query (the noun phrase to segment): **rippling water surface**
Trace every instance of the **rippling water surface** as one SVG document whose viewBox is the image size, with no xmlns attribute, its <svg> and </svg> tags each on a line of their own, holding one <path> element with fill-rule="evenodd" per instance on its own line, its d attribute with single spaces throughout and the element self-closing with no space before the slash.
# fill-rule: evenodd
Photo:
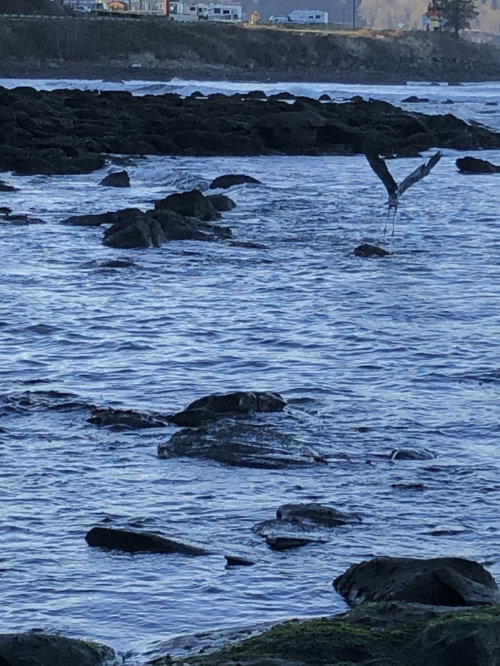
<svg viewBox="0 0 500 666">
<path fill-rule="evenodd" d="M 394 237 L 384 236 L 386 193 L 363 157 L 116 158 L 102 171 L 87 176 L 21 177 L 2 175 L 18 192 L 2 194 L 2 204 L 47 223 L 0 226 L 0 360 L 3 380 L 0 404 L 2 632 L 40 627 L 101 640 L 120 650 L 152 655 L 161 642 L 177 635 L 291 617 L 330 614 L 346 608 L 330 583 L 350 564 L 373 555 L 462 556 L 485 563 L 494 576 L 500 577 L 499 502 L 500 268 L 499 175 L 463 176 L 454 167 L 459 153 L 448 150 L 430 176 L 403 195 Z M 172 412 L 204 394 L 238 389 L 278 391 L 289 401 L 285 412 L 260 419 L 310 445 L 329 459 L 329 465 L 276 471 L 225 467 L 214 462 L 192 459 L 159 460 L 155 449 L 175 432 L 175 427 L 127 432 L 110 431 L 87 424 L 89 405 Z M 207 187 L 213 177 L 231 172 L 252 174 L 263 184 L 237 186 L 228 192 L 238 206 L 222 217 L 237 240 L 263 244 L 261 248 L 226 243 L 172 242 L 153 250 L 120 251 L 102 246 L 103 230 L 60 225 L 67 216 L 137 206 L 144 209 L 173 191 Z M 273 516 L 280 503 L 313 501 L 361 513 L 364 523 L 335 529 L 326 542 L 284 552 L 272 552 L 250 527 Z M 207 543 L 218 553 L 237 552 L 257 560 L 253 567 L 226 568 L 223 554 L 200 557 L 111 554 L 86 546 L 85 531 L 102 522 L 154 530 Z M 454 89 L 463 96 L 450 111 L 500 127 L 489 84 Z M 390 461 L 387 456 L 395 448 L 427 448 L 437 455 L 432 461 Z M 98 186 L 106 172 L 123 168 L 128 170 L 133 186 L 125 191 Z M 381 245 L 394 254 L 383 259 L 357 259 L 352 250 L 363 241 Z M 391 161 L 390 169 L 398 181 L 418 164 L 414 159 Z M 99 268 L 102 261 L 129 257 L 136 266 L 118 269 Z M 468 153 L 500 164 L 500 151 Z M 404 88 L 387 87 L 385 98 L 402 100 Z"/>
</svg>

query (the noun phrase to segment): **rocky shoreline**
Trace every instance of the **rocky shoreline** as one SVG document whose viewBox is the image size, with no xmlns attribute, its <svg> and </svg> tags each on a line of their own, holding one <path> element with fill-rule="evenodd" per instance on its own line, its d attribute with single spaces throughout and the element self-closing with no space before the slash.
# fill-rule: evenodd
<svg viewBox="0 0 500 666">
<path fill-rule="evenodd" d="M 463 150 L 496 149 L 500 147 L 500 134 L 461 120 L 449 113 L 433 116 L 407 111 L 386 102 L 355 97 L 343 103 L 334 103 L 325 95 L 319 101 L 285 93 L 268 97 L 260 91 L 228 96 L 216 94 L 205 97 L 199 92 L 185 98 L 175 94 L 135 96 L 125 91 L 110 92 L 69 90 L 40 91 L 27 87 L 8 90 L 0 87 L 0 119 L 3 125 L 0 160 L 0 171 L 12 171 L 18 174 L 55 174 L 88 173 L 102 168 L 110 154 L 207 156 L 214 155 L 349 155 L 375 151 L 390 156 L 414 156 L 433 147 Z"/>
<path fill-rule="evenodd" d="M 344 614 L 304 621 L 290 620 L 267 629 L 251 627 L 222 639 L 215 634 L 191 641 L 187 636 L 184 642 L 191 655 L 174 658 L 168 653 L 140 663 L 125 656 L 119 657 L 111 647 L 89 641 L 36 631 L 0 635 L 0 666 L 18 666 L 33 662 L 41 666 L 116 666 L 120 663 L 132 666 L 300 666 L 341 666 L 345 664 L 369 666 L 492 666 L 500 660 L 500 597 L 496 582 L 479 563 L 459 558 L 437 558 L 423 559 L 383 557 L 353 565 L 333 582 L 335 588 L 354 609 Z M 110 549 L 130 538 L 125 531 L 94 528 L 87 536 L 88 545 Z M 161 537 L 145 534 L 142 542 L 153 543 L 155 553 L 183 552 L 184 556 L 203 555 L 196 550 L 178 551 L 178 544 L 157 547 Z M 114 534 L 95 540 L 93 535 L 99 530 Z"/>
</svg>

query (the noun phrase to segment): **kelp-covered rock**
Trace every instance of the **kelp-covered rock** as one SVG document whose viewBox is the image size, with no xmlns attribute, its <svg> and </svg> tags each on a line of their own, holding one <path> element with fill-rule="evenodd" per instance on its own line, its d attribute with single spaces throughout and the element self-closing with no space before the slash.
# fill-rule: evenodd
<svg viewBox="0 0 500 666">
<path fill-rule="evenodd" d="M 444 608 L 405 603 L 367 603 L 340 616 L 301 621 L 294 620 L 280 624 L 260 634 L 210 653 L 181 658 L 172 663 L 197 666 L 345 666 L 350 665 L 367 666 L 496 666 L 500 661 L 500 606 L 487 606 L 480 609 L 453 611 Z M 171 663 L 167 661 L 154 660 L 149 666 Z"/>
<path fill-rule="evenodd" d="M 227 465 L 274 469 L 315 464 L 318 460 L 318 455 L 314 450 L 289 436 L 264 426 L 232 421 L 222 421 L 197 428 L 186 428 L 174 434 L 166 444 L 160 444 L 157 450 L 159 458 L 186 457 L 194 457 L 210 459 Z"/>
<path fill-rule="evenodd" d="M 446 606 L 465 606 L 496 603 L 500 603 L 500 595 L 495 581 L 489 572 L 476 562 L 460 558 L 450 558 L 446 557 L 425 559 L 411 558 L 377 557 L 352 566 L 334 581 L 334 587 L 346 600 L 350 605 L 356 605 L 366 601 L 404 601 Z"/>
<path fill-rule="evenodd" d="M 145 552 L 170 554 L 177 553 L 192 556 L 210 555 L 211 551 L 201 547 L 174 539 L 149 532 L 142 532 L 125 529 L 121 529 L 101 527 L 94 527 L 87 533 L 85 538 L 89 546 L 102 548 L 108 550 L 119 550 L 131 553 Z"/>
<path fill-rule="evenodd" d="M 0 666 L 110 666 L 114 662 L 114 651 L 106 646 L 98 643 L 61 636 L 31 631 L 17 634 L 0 634 Z"/>
<path fill-rule="evenodd" d="M 238 391 L 224 394 L 212 394 L 193 401 L 183 410 L 170 416 L 168 421 L 182 427 L 198 427 L 208 422 L 229 416 L 238 416 L 247 415 L 253 412 L 271 412 L 282 411 L 286 405 L 286 401 L 278 393 Z"/>
</svg>

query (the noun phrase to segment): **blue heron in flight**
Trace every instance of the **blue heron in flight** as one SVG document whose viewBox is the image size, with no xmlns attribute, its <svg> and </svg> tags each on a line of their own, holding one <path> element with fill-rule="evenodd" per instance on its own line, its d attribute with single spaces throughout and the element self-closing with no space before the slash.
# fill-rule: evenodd
<svg viewBox="0 0 500 666">
<path fill-rule="evenodd" d="M 373 170 L 383 183 L 389 195 L 388 202 L 388 213 L 384 233 L 385 235 L 387 228 L 387 224 L 390 216 L 391 210 L 393 211 L 392 222 L 392 235 L 394 235 L 394 223 L 400 196 L 410 187 L 428 175 L 434 166 L 438 163 L 441 158 L 441 154 L 439 151 L 435 154 L 425 163 L 421 165 L 412 172 L 398 185 L 390 173 L 384 160 L 379 156 L 377 152 L 372 151 L 364 153 Z"/>
</svg>

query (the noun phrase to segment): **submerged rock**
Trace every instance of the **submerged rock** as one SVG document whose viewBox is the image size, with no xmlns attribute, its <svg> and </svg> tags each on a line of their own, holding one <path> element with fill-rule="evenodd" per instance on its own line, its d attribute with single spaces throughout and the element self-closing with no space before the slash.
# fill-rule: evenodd
<svg viewBox="0 0 500 666">
<path fill-rule="evenodd" d="M 210 183 L 209 188 L 212 189 L 227 189 L 234 186 L 247 183 L 258 184 L 262 183 L 258 179 L 244 174 L 226 174 L 216 178 Z"/>
<path fill-rule="evenodd" d="M 265 537 L 267 545 L 273 550 L 280 551 L 295 549 L 313 543 L 324 543 L 324 540 L 301 536 L 291 536 L 269 535 Z"/>
<path fill-rule="evenodd" d="M 209 422 L 229 416 L 236 416 L 247 415 L 252 412 L 271 412 L 282 411 L 286 405 L 286 401 L 278 393 L 264 392 L 249 392 L 239 391 L 225 394 L 212 394 L 201 398 L 189 404 L 187 408 L 168 417 L 170 422 L 183 427 L 197 427 Z"/>
<path fill-rule="evenodd" d="M 310 447 L 288 436 L 263 426 L 231 421 L 215 423 L 198 428 L 186 428 L 174 434 L 166 444 L 159 445 L 157 450 L 159 458 L 186 457 L 205 458 L 233 466 L 241 466 L 257 468 L 279 469 L 289 467 L 316 464 L 318 456 Z"/>
<path fill-rule="evenodd" d="M 4 181 L 0 180 L 0 191 L 3 192 L 11 192 L 18 191 L 16 190 L 18 189 L 13 186 L 6 184 Z"/>
<path fill-rule="evenodd" d="M 495 580 L 481 565 L 473 561 L 460 558 L 431 558 L 427 559 L 384 557 L 377 557 L 352 566 L 334 581 L 334 588 L 353 606 L 366 601 L 404 601 L 435 605 L 452 606 L 466 606 L 484 604 L 500 603 L 500 595 Z"/>
<path fill-rule="evenodd" d="M 312 542 L 325 542 L 324 536 L 326 530 L 348 524 L 359 524 L 361 520 L 360 514 L 342 512 L 330 506 L 317 503 L 300 503 L 298 504 L 283 504 L 277 510 L 275 519 L 263 521 L 253 526 L 252 531 L 260 536 L 264 537 L 271 548 L 280 549 L 299 546 Z M 292 544 L 296 541 L 297 545 L 286 546 L 287 540 Z M 307 538 L 304 534 L 308 534 Z"/>
<path fill-rule="evenodd" d="M 0 634 L 0 666 L 19 666 L 23 665 L 44 666 L 105 666 L 114 662 L 115 653 L 112 649 L 104 645 L 91 641 L 83 640 L 31 631 L 30 632 L 11 634 Z"/>
<path fill-rule="evenodd" d="M 120 529 L 100 527 L 94 527 L 87 533 L 85 538 L 89 546 L 102 548 L 108 550 L 119 550 L 131 553 L 144 552 L 169 554 L 176 553 L 192 556 L 210 555 L 212 551 L 190 544 L 149 532 L 141 532 L 124 529 Z"/>
<path fill-rule="evenodd" d="M 495 165 L 489 161 L 468 156 L 467 156 L 466 157 L 456 159 L 456 166 L 461 173 L 468 174 L 485 174 L 500 173 L 500 166 Z"/>
<path fill-rule="evenodd" d="M 104 408 L 93 407 L 91 417 L 87 419 L 89 423 L 100 426 L 110 427 L 115 430 L 136 429 L 164 427 L 167 423 L 167 418 L 157 414 L 148 414 L 142 413 L 132 410 L 117 409 L 108 407 Z"/>
</svg>

